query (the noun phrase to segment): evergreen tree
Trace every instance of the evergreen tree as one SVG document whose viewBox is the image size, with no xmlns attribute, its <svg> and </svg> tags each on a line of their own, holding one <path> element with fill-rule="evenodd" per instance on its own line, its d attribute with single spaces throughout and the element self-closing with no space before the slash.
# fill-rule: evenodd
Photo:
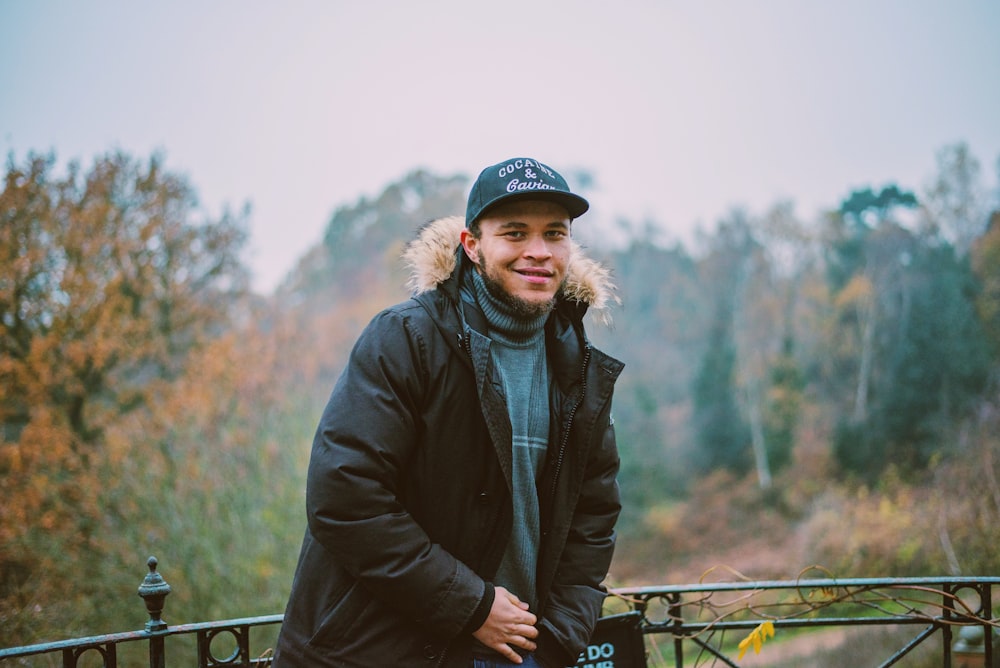
<svg viewBox="0 0 1000 668">
<path fill-rule="evenodd" d="M 975 281 L 967 261 L 958 260 L 951 245 L 925 247 L 909 268 L 910 284 L 906 314 L 900 320 L 900 333 L 893 346 L 889 371 L 878 394 L 875 419 L 886 442 L 888 460 L 910 470 L 924 469 L 934 452 L 948 452 L 947 428 L 961 419 L 970 404 L 984 389 L 989 366 L 987 342 L 975 312 Z"/>
<path fill-rule="evenodd" d="M 742 474 L 750 468 L 750 439 L 749 430 L 740 414 L 734 390 L 735 348 L 732 341 L 729 310 L 724 308 L 719 312 L 708 333 L 708 345 L 693 385 L 693 419 L 696 449 L 693 457 L 698 471 L 707 472 L 722 467 Z"/>
</svg>

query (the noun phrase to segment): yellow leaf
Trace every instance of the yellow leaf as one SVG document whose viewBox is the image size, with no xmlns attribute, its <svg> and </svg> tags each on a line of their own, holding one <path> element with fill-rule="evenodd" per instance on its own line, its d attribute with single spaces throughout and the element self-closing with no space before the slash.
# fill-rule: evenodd
<svg viewBox="0 0 1000 668">
<path fill-rule="evenodd" d="M 738 646 L 740 651 L 739 652 L 737 659 L 740 660 L 742 659 L 751 641 L 752 633 L 741 641 Z"/>
<path fill-rule="evenodd" d="M 769 637 L 773 637 L 775 633 L 773 622 L 767 621 L 760 624 L 747 635 L 738 645 L 739 651 L 737 660 L 742 659 L 748 647 L 752 644 L 754 649 L 755 654 L 759 654 L 765 640 Z"/>
</svg>

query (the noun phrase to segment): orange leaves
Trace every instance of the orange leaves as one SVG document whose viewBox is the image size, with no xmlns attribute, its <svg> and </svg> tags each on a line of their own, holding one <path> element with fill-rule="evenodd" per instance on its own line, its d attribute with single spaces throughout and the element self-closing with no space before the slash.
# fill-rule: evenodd
<svg viewBox="0 0 1000 668">
<path fill-rule="evenodd" d="M 155 157 L 146 167 L 119 153 L 100 158 L 82 180 L 76 165 L 62 181 L 49 175 L 53 161 L 33 159 L 27 168 L 10 172 L 2 195 L 4 231 L 0 238 L 0 257 L 11 260 L 0 265 L 0 370 L 26 405 L 49 404 L 62 407 L 79 436 L 89 442 L 112 422 L 116 413 L 125 412 L 145 403 L 141 390 L 154 378 L 175 376 L 185 364 L 184 355 L 224 322 L 232 302 L 219 301 L 241 286 L 244 272 L 236 260 L 241 242 L 240 221 L 192 222 L 194 197 L 183 180 L 164 172 Z M 26 412 L 5 401 L 0 413 Z"/>
<path fill-rule="evenodd" d="M 52 174 L 54 159 L 31 157 L 25 167 L 9 167 L 0 197 L 0 496 L 0 572 L 14 558 L 34 570 L 47 559 L 77 558 L 76 550 L 96 550 L 115 540 L 114 529 L 154 504 L 144 483 L 177 469 L 179 463 L 153 454 L 188 413 L 227 409 L 212 390 L 227 371 L 202 354 L 203 345 L 228 327 L 231 310 L 238 305 L 245 272 L 239 262 L 242 221 L 227 216 L 216 222 L 196 218 L 193 193 L 184 181 L 163 171 L 156 157 L 144 165 L 120 153 L 99 157 L 86 175 L 74 164 L 64 178 Z M 177 382 L 193 367 L 206 370 L 190 382 Z M 240 386 L 238 380 L 225 383 L 226 392 Z"/>
</svg>

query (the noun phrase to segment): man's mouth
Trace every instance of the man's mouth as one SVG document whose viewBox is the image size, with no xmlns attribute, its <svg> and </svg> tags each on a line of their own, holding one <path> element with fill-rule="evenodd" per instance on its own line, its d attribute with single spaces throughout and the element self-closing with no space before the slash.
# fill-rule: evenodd
<svg viewBox="0 0 1000 668">
<path fill-rule="evenodd" d="M 540 284 L 548 282 L 553 276 L 553 272 L 549 270 L 540 268 L 523 268 L 514 270 L 523 277 L 530 283 L 538 283 Z"/>
</svg>

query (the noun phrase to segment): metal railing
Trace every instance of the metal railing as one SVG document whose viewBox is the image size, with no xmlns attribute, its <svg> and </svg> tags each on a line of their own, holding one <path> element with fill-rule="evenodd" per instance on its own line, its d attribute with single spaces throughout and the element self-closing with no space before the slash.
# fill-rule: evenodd
<svg viewBox="0 0 1000 668">
<path fill-rule="evenodd" d="M 148 642 L 148 665 L 152 668 L 166 668 L 166 638 L 173 636 L 195 636 L 198 668 L 212 668 L 223 666 L 263 668 L 271 664 L 270 650 L 251 652 L 251 628 L 280 624 L 283 618 L 282 614 L 170 626 L 161 618 L 165 600 L 171 589 L 156 569 L 158 564 L 154 556 L 147 561 L 148 571 L 137 592 L 144 600 L 149 617 L 144 629 L 138 631 L 87 637 L 6 649 L 0 649 L 0 666 L 15 665 L 34 665 L 26 657 L 61 656 L 61 667 L 66 668 L 79 668 L 92 665 L 97 659 L 104 668 L 116 668 L 120 665 L 118 647 L 126 643 Z M 5 659 L 21 660 L 10 664 L 5 663 Z"/>
<path fill-rule="evenodd" d="M 994 587 L 1000 586 L 999 577 L 971 577 L 967 578 L 799 579 L 792 581 L 743 581 L 613 589 L 608 599 L 608 617 L 603 620 L 590 647 L 581 655 L 578 666 L 630 668 L 645 666 L 737 666 L 746 652 L 765 654 L 779 647 L 786 632 L 836 627 L 852 630 L 874 626 L 913 628 L 916 635 L 878 665 L 891 666 L 933 637 L 940 637 L 943 668 L 992 667 L 996 653 L 993 641 L 1000 622 L 992 613 Z M 157 571 L 157 559 L 149 557 L 148 572 L 138 590 L 150 616 L 143 630 L 73 639 L 0 650 L 0 666 L 35 665 L 30 657 L 46 656 L 50 663 L 72 668 L 94 665 L 118 668 L 120 644 L 148 643 L 148 666 L 166 668 L 166 638 L 173 636 L 195 636 L 198 668 L 222 666 L 263 667 L 271 664 L 270 649 L 252 651 L 251 630 L 263 626 L 280 625 L 283 614 L 171 626 L 162 620 L 164 602 L 171 589 Z M 666 650 L 657 641 L 659 636 L 667 637 Z"/>
<path fill-rule="evenodd" d="M 614 589 L 608 605 L 638 613 L 638 629 L 647 638 L 647 648 L 654 653 L 652 665 L 711 665 L 736 666 L 743 655 L 760 653 L 765 665 L 777 665 L 766 661 L 768 652 L 782 644 L 782 638 L 803 631 L 840 627 L 845 631 L 877 626 L 914 629 L 914 637 L 875 666 L 892 666 L 919 647 L 927 652 L 927 641 L 939 635 L 941 647 L 940 664 L 945 668 L 994 667 L 996 632 L 1000 622 L 992 613 L 994 587 L 1000 586 L 999 577 L 844 579 L 831 578 L 784 581 L 744 581 Z M 664 652 L 655 640 L 658 635 L 669 636 L 668 649 Z"/>
</svg>

